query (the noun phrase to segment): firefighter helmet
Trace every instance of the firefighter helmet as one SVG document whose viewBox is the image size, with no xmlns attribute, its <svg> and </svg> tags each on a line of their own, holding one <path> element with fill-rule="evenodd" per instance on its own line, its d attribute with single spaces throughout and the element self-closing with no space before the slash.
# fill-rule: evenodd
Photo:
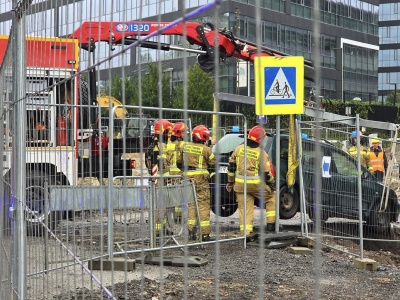
<svg viewBox="0 0 400 300">
<path fill-rule="evenodd" d="M 192 138 L 197 140 L 205 142 L 209 139 L 210 135 L 210 131 L 209 130 L 206 126 L 202 125 L 199 125 L 195 127 L 192 132 Z"/>
<path fill-rule="evenodd" d="M 182 134 L 188 131 L 188 130 L 187 126 L 182 122 L 176 122 L 172 128 L 172 136 L 181 137 L 184 135 Z"/>
<path fill-rule="evenodd" d="M 259 144 L 260 144 L 261 140 L 265 137 L 266 134 L 264 129 L 261 126 L 257 125 L 250 129 L 250 130 L 248 133 L 248 139 L 253 141 Z"/>
<path fill-rule="evenodd" d="M 161 119 L 157 121 L 156 121 L 154 125 L 154 132 L 156 135 L 163 134 L 166 130 L 167 132 L 172 129 L 172 124 L 167 120 L 165 119 Z"/>
</svg>

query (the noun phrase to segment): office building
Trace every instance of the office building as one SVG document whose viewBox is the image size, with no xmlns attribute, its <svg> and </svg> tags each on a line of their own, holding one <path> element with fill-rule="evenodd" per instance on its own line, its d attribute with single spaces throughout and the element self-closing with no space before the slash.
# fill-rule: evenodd
<svg viewBox="0 0 400 300">
<path fill-rule="evenodd" d="M 378 95 L 378 14 L 379 0 L 319 0 L 320 29 L 321 95 L 325 98 L 350 100 L 359 97 L 362 101 L 375 100 Z M 315 44 L 313 34 L 316 24 L 313 20 L 313 12 L 314 0 L 268 0 L 260 1 L 261 25 L 256 25 L 254 0 L 242 0 L 240 1 L 223 1 L 219 7 L 219 26 L 226 28 L 239 38 L 255 43 L 257 29 L 261 31 L 261 41 L 263 46 L 293 55 L 303 56 L 308 60 L 312 60 L 315 54 Z M 142 14 L 143 20 L 160 21 L 171 21 L 180 18 L 185 4 L 188 11 L 192 10 L 211 1 L 205 0 L 182 1 L 178 0 L 169 0 L 160 2 L 156 0 L 144 1 L 95 1 L 79 0 L 71 1 L 61 0 L 35 1 L 29 11 L 27 34 L 31 32 L 39 32 L 43 35 L 63 36 L 71 32 L 87 19 L 103 21 L 120 21 L 139 20 Z M 140 53 L 136 49 L 125 54 L 112 63 L 113 71 L 118 73 L 124 65 L 124 75 L 135 75 L 138 61 L 142 63 L 163 60 L 164 65 L 172 72 L 173 84 L 183 80 L 182 63 L 183 52 L 166 52 L 161 54 L 155 50 L 141 48 Z M 220 70 L 220 91 L 254 96 L 254 75 L 251 71 L 247 82 L 239 88 L 236 74 L 237 64 L 236 59 L 230 59 Z M 8 34 L 11 17 L 11 0 L 0 5 L 0 34 Z M 214 23 L 214 11 L 206 11 L 194 21 Z M 182 37 L 165 37 L 160 38 L 162 42 L 183 45 L 187 44 Z M 312 88 L 312 82 L 306 82 L 305 98 L 307 98 Z M 186 53 L 189 57 L 189 64 L 194 63 L 195 59 L 194 54 Z M 102 46 L 100 53 L 107 56 L 108 46 Z M 104 72 L 101 77 L 105 78 L 110 73 Z M 145 3 L 141 8 L 139 3 Z"/>
</svg>

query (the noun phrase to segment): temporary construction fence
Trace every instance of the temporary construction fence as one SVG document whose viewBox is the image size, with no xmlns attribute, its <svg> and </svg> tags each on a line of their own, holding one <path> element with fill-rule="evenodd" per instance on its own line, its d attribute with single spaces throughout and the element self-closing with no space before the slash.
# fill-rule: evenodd
<svg viewBox="0 0 400 300">
<path fill-rule="evenodd" d="M 364 254 L 363 243 L 366 239 L 393 242 L 399 241 L 393 234 L 393 226 L 398 220 L 400 204 L 398 200 L 399 185 L 398 187 L 399 176 L 396 155 L 398 150 L 397 139 L 397 128 L 392 132 L 381 133 L 394 137 L 386 139 L 378 138 L 376 134 L 367 135 L 360 130 L 358 115 L 356 119 L 344 117 L 340 120 L 298 121 L 297 134 L 298 138 L 300 167 L 299 171 L 303 232 L 304 236 L 310 236 L 322 243 L 341 251 L 363 258 Z M 374 173 L 373 164 L 377 165 L 377 155 L 370 149 L 373 140 L 380 140 L 382 177 Z M 372 133 L 375 128 L 363 128 Z M 383 151 L 387 159 L 384 166 Z"/>
<path fill-rule="evenodd" d="M 189 239 L 187 228 L 187 206 L 199 202 L 194 191 L 199 187 L 189 178 L 178 178 L 164 174 L 161 169 L 158 177 L 150 177 L 144 153 L 152 141 L 154 121 L 161 119 L 185 122 L 191 130 L 201 123 L 213 130 L 210 145 L 231 129 L 238 135 L 237 141 L 246 143 L 247 121 L 238 104 L 233 107 L 213 101 L 211 93 L 234 90 L 251 95 L 256 72 L 248 62 L 241 64 L 236 57 L 252 62 L 257 54 L 283 57 L 284 53 L 273 51 L 268 44 L 275 32 L 279 38 L 277 48 L 298 51 L 288 44 L 282 48 L 283 34 L 289 27 L 270 28 L 269 20 L 261 21 L 260 12 L 267 16 L 271 9 L 297 12 L 303 5 L 288 1 L 261 1 L 249 3 L 254 9 L 254 19 L 232 12 L 232 4 L 245 4 L 227 1 L 93 1 L 81 0 L 59 1 L 23 1 L 13 0 L 0 3 L 0 9 L 7 9 L 14 20 L 2 24 L 0 30 L 9 29 L 9 36 L 0 35 L 0 104 L 3 132 L 3 143 L 0 149 L 2 181 L 0 187 L 0 299 L 129 299 L 130 281 L 139 280 L 142 300 L 150 297 L 145 290 L 147 264 L 156 264 L 154 271 L 160 298 L 165 295 L 166 264 L 182 267 L 183 298 L 190 299 L 188 291 L 192 286 L 189 266 L 206 264 L 205 256 L 199 257 L 191 254 L 212 244 L 210 254 L 216 263 L 204 283 L 208 291 L 212 285 L 214 298 L 222 298 L 224 285 L 231 289 L 233 285 L 220 279 L 225 267 L 220 247 L 236 240 L 244 252 L 248 244 L 240 233 L 235 198 L 220 206 L 226 189 L 221 180 L 227 169 L 227 160 L 223 161 L 219 149 L 215 149 L 217 172 L 212 178 L 211 229 L 215 242 L 203 242 L 199 231 L 194 240 Z M 313 30 L 298 34 L 298 28 L 291 28 L 286 36 L 305 43 L 299 51 L 309 58 L 313 57 L 317 76 L 321 63 L 319 21 L 318 16 Z M 251 294 L 265 300 L 267 265 L 264 242 L 257 245 L 258 261 L 254 259 L 249 278 L 258 287 Z M 299 175 L 304 200 L 320 192 L 318 180 Z M 325 34 L 330 56 L 323 65 L 332 68 L 339 56 L 332 56 L 338 46 Z M 308 206 L 308 212 L 316 218 L 317 239 L 321 215 L 318 202 Z M 337 229 L 330 239 L 336 241 L 338 235 L 361 242 L 364 236 L 356 237 L 356 228 L 350 235 Z M 265 211 L 259 209 L 260 241 L 264 239 Z M 228 276 L 242 280 L 235 288 L 247 291 L 241 270 Z M 177 13 L 177 8 L 181 15 L 168 23 L 161 22 L 163 13 Z M 305 78 L 310 80 L 314 66 L 305 61 Z M 188 73 L 196 55 L 199 67 Z M 315 1 L 314 15 L 319 16 L 319 2 Z M 248 36 L 258 41 L 254 47 L 247 41 Z M 211 71 L 213 76 L 200 76 L 198 72 Z M 307 212 L 307 199 L 302 206 L 303 212 Z M 302 95 L 298 95 L 294 101 L 303 101 Z M 166 55 L 163 50 L 179 51 Z M 229 12 L 221 11 L 221 5 L 225 5 Z M 316 81 L 317 100 L 320 87 Z M 343 130 L 343 135 L 350 133 L 350 128 Z M 221 112 L 223 108 L 237 113 Z M 305 234 L 313 232 L 304 226 Z M 372 4 L 366 8 L 376 11 Z M 151 14 L 154 18 L 143 22 Z M 230 63 L 234 68 L 224 68 Z"/>
</svg>

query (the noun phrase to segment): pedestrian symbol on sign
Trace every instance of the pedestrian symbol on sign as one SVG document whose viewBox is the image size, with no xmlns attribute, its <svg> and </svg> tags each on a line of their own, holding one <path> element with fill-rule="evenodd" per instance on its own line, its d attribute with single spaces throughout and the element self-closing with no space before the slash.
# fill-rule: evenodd
<svg viewBox="0 0 400 300">
<path fill-rule="evenodd" d="M 265 89 L 267 92 L 265 94 L 265 104 L 296 104 L 296 67 L 272 67 L 270 68 L 266 68 L 265 73 L 266 82 Z"/>
</svg>

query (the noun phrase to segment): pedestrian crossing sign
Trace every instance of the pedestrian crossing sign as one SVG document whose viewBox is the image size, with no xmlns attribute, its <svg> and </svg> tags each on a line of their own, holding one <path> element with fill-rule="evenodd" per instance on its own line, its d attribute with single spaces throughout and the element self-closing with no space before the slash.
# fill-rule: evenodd
<svg viewBox="0 0 400 300">
<path fill-rule="evenodd" d="M 300 56 L 274 57 L 268 57 L 260 56 L 255 58 L 254 64 L 255 68 L 256 110 L 256 115 L 269 115 L 300 114 L 304 114 L 304 57 Z"/>
</svg>

